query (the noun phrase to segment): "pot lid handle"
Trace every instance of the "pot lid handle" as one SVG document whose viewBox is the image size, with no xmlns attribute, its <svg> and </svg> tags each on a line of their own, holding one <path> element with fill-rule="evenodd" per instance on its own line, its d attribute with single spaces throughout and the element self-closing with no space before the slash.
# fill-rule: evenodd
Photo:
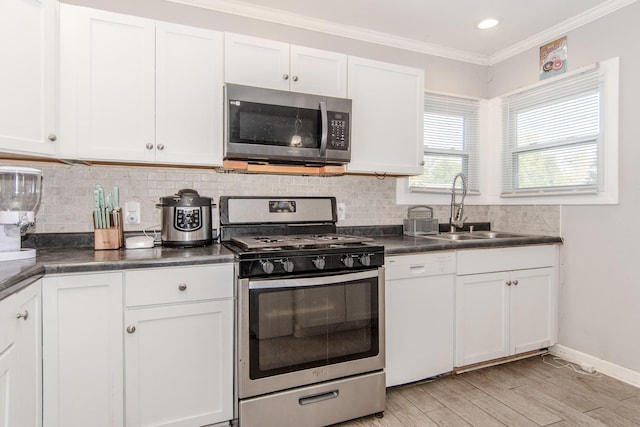
<svg viewBox="0 0 640 427">
<path fill-rule="evenodd" d="M 192 189 L 182 189 L 178 191 L 177 196 L 179 197 L 188 196 L 195 197 L 199 197 L 199 193 L 196 190 Z"/>
</svg>

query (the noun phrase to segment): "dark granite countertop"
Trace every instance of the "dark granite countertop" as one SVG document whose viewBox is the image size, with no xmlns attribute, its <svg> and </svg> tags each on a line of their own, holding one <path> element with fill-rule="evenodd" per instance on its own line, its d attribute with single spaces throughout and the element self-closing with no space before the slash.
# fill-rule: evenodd
<svg viewBox="0 0 640 427">
<path fill-rule="evenodd" d="M 384 245 L 386 255 L 398 255 L 425 252 L 436 251 L 472 249 L 478 249 L 520 246 L 544 244 L 562 244 L 562 238 L 554 236 L 546 236 L 528 235 L 516 238 L 502 239 L 480 239 L 474 240 L 452 241 L 401 235 L 391 235 L 387 236 L 374 236 L 375 244 Z"/>
<path fill-rule="evenodd" d="M 195 248 L 173 248 L 158 246 L 147 249 L 128 249 L 95 251 L 91 248 L 84 247 L 78 248 L 61 248 L 37 249 L 36 258 L 25 260 L 0 262 L 0 300 L 26 286 L 46 274 L 56 274 L 105 271 L 142 268 L 147 268 L 233 262 L 234 258 L 233 253 L 220 244 L 214 244 L 210 246 Z"/>
<path fill-rule="evenodd" d="M 0 262 L 0 300 L 24 287 L 47 274 L 57 274 L 106 271 L 143 268 L 150 268 L 233 262 L 234 258 L 233 253 L 220 244 L 196 248 L 175 248 L 159 246 L 147 249 L 93 250 L 91 238 L 81 233 L 69 233 L 65 234 L 32 236 L 30 239 L 46 247 L 36 249 L 36 258 L 27 260 Z M 553 236 L 522 235 L 522 237 L 505 239 L 485 239 L 454 241 L 408 236 L 402 235 L 402 226 L 366 226 L 338 228 L 340 233 L 362 235 L 373 238 L 375 244 L 385 246 L 385 255 L 397 255 L 436 251 L 445 251 L 545 244 L 562 244 L 562 238 Z M 476 230 L 488 230 L 489 224 L 475 223 Z M 49 247 L 45 246 L 53 240 L 64 247 Z"/>
</svg>

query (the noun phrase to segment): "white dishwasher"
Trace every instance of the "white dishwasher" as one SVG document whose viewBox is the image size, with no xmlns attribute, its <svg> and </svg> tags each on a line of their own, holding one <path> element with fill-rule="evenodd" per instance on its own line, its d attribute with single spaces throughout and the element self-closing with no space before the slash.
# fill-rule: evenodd
<svg viewBox="0 0 640 427">
<path fill-rule="evenodd" d="M 390 256 L 385 258 L 386 369 L 386 387 L 413 382 L 451 371 L 454 363 L 454 297 L 456 262 L 455 252 L 436 252 L 406 255 Z"/>
</svg>

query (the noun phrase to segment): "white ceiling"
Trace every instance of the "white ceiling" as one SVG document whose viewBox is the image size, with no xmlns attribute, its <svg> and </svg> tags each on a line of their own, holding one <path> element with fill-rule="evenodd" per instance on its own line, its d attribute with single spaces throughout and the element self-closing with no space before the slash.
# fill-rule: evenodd
<svg viewBox="0 0 640 427">
<path fill-rule="evenodd" d="M 225 12 L 348 37 L 415 51 L 481 64 L 495 63 L 521 51 L 553 40 L 569 31 L 632 3 L 637 0 L 359 0 L 169 0 Z M 493 29 L 482 31 L 474 28 L 478 21 L 487 16 L 499 16 L 502 24 Z"/>
</svg>

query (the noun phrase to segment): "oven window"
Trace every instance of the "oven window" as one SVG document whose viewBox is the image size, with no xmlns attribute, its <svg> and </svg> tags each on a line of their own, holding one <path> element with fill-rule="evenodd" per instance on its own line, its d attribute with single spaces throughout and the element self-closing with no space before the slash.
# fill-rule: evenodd
<svg viewBox="0 0 640 427">
<path fill-rule="evenodd" d="M 245 102 L 236 104 L 230 103 L 229 113 L 230 117 L 230 143 L 245 143 L 278 146 L 310 148 L 319 148 L 322 126 L 320 109 L 309 109 Z"/>
<path fill-rule="evenodd" d="M 249 302 L 250 378 L 255 379 L 352 360 L 374 356 L 379 353 L 378 308 L 378 284 L 377 277 L 365 280 L 310 287 L 250 290 Z"/>
</svg>

